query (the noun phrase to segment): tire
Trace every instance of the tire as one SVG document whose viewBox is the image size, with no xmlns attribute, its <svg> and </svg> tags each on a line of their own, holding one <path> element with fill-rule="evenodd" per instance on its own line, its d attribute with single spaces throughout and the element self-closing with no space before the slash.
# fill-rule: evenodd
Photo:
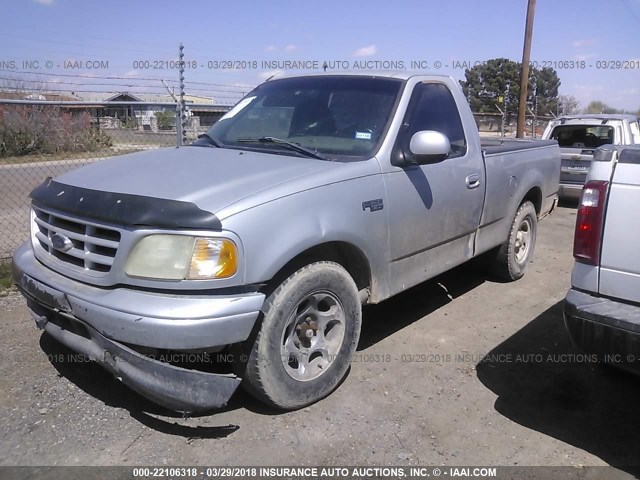
<svg viewBox="0 0 640 480">
<path fill-rule="evenodd" d="M 534 206 L 529 200 L 521 204 L 516 213 L 509 232 L 508 238 L 498 249 L 492 264 L 492 269 L 493 273 L 503 280 L 510 281 L 514 281 L 520 279 L 525 273 L 528 263 L 532 261 L 537 232 L 537 214 Z"/>
<path fill-rule="evenodd" d="M 322 399 L 333 391 L 344 377 L 349 367 L 358 342 L 361 328 L 361 307 L 355 282 L 343 267 L 334 262 L 316 262 L 301 268 L 280 283 L 265 301 L 261 316 L 261 324 L 254 341 L 245 344 L 243 361 L 236 372 L 243 378 L 243 387 L 257 399 L 278 409 L 289 410 L 301 408 Z"/>
</svg>

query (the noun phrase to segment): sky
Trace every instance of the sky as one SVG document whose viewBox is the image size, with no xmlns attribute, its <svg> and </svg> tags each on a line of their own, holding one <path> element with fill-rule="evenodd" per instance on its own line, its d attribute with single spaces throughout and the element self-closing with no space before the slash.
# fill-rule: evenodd
<svg viewBox="0 0 640 480">
<path fill-rule="evenodd" d="M 220 103 L 234 103 L 244 93 L 285 66 L 290 71 L 321 71 L 325 61 L 329 70 L 418 69 L 464 79 L 464 68 L 499 56 L 521 61 L 527 0 L 409 0 L 352 2 L 331 0 L 313 1 L 274 0 L 267 2 L 176 1 L 0 0 L 4 19 L 0 35 L 0 86 L 30 86 L 36 89 L 76 91 L 87 99 L 93 91 L 118 91 L 167 93 L 161 81 L 176 87 L 179 74 L 175 66 L 180 42 L 189 67 L 184 74 L 188 93 L 213 97 Z M 583 109 L 591 100 L 600 100 L 613 107 L 636 112 L 640 109 L 640 0 L 537 0 L 531 57 L 540 66 L 554 66 L 561 80 L 560 94 L 575 96 Z"/>
</svg>

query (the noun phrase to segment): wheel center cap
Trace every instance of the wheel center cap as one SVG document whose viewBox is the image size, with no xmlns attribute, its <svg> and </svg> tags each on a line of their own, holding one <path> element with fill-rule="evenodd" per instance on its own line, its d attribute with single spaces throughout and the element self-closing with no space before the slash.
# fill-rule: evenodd
<svg viewBox="0 0 640 480">
<path fill-rule="evenodd" d="M 316 335 L 317 327 L 316 321 L 308 320 L 296 326 L 297 337 L 301 343 L 305 346 L 310 346 L 310 340 Z"/>
</svg>

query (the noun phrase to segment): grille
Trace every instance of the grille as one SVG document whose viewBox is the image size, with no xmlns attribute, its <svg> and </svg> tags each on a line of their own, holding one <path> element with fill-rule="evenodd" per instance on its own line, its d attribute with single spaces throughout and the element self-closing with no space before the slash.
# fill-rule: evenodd
<svg viewBox="0 0 640 480">
<path fill-rule="evenodd" d="M 108 273 L 114 261 L 120 241 L 120 235 L 118 231 L 89 224 L 79 219 L 71 219 L 47 212 L 33 206 L 33 230 L 35 238 L 43 250 L 63 263 L 95 272 Z M 57 250 L 53 247 L 51 238 L 56 232 L 70 239 L 73 247 L 66 251 Z"/>
</svg>

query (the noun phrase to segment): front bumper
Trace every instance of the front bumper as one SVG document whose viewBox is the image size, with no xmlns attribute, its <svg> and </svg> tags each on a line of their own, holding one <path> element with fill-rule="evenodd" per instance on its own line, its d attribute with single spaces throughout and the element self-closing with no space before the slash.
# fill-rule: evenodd
<svg viewBox="0 0 640 480">
<path fill-rule="evenodd" d="M 596 354 L 603 361 L 625 369 L 640 373 L 640 307 L 629 304 L 617 302 L 606 298 L 596 297 L 586 293 L 571 289 L 566 296 L 564 308 L 564 319 L 567 330 L 573 343 L 586 352 Z"/>
<path fill-rule="evenodd" d="M 13 260 L 13 280 L 28 300 L 28 305 L 38 325 L 62 343 L 99 363 L 130 387 L 155 402 L 174 410 L 185 411 L 200 411 L 224 406 L 239 384 L 241 379 L 231 375 L 220 375 L 185 369 L 154 360 L 131 349 L 127 345 L 173 350 L 193 350 L 217 347 L 240 342 L 248 338 L 264 301 L 264 295 L 258 292 L 234 295 L 184 295 L 149 292 L 124 288 L 105 289 L 84 284 L 63 276 L 42 265 L 34 256 L 30 244 L 25 244 L 16 251 Z"/>
<path fill-rule="evenodd" d="M 190 350 L 215 347 L 241 342 L 247 339 L 257 318 L 265 297 L 261 292 L 231 295 L 160 293 L 124 288 L 104 288 L 87 285 L 59 274 L 44 266 L 35 257 L 28 242 L 16 251 L 13 258 L 13 280 L 25 294 L 44 306 L 69 313 L 110 339 L 140 346 L 178 350 Z"/>
</svg>

